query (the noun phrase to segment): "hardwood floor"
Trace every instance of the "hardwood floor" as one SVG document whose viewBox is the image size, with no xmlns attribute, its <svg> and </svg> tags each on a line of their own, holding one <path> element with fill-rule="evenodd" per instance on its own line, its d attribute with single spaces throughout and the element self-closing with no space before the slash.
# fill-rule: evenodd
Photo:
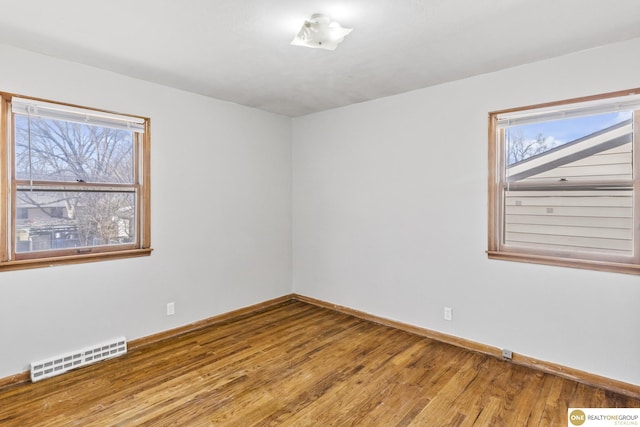
<svg viewBox="0 0 640 427">
<path fill-rule="evenodd" d="M 260 312 L 226 321 L 130 352 L 125 356 L 103 362 L 36 383 L 10 387 L 0 392 L 0 426 L 210 426 L 284 425 L 288 426 L 566 426 L 567 407 L 640 407 L 640 400 L 634 399 L 512 364 L 497 359 L 298 301 L 290 301 Z"/>
</svg>

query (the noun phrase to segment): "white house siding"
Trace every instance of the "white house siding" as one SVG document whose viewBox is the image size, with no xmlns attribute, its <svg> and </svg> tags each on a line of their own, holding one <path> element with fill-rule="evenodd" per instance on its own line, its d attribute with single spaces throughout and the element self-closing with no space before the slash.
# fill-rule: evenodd
<svg viewBox="0 0 640 427">
<path fill-rule="evenodd" d="M 605 253 L 620 255 L 631 255 L 633 230 L 632 205 L 632 190 L 601 190 L 599 191 L 507 191 L 505 198 L 505 244 L 536 248 Z"/>
<path fill-rule="evenodd" d="M 570 182 L 582 181 L 605 180 L 628 180 L 632 179 L 632 143 L 628 143 L 624 145 L 614 148 L 550 170 L 546 172 L 535 175 L 518 182 L 540 182 L 552 180 L 556 181 L 563 178 Z"/>
</svg>

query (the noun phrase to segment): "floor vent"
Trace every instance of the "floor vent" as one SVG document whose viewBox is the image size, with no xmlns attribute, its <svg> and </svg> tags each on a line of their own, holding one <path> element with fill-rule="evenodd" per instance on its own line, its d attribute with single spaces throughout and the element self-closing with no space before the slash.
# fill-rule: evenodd
<svg viewBox="0 0 640 427">
<path fill-rule="evenodd" d="M 32 362 L 30 375 L 33 382 L 61 374 L 75 368 L 88 365 L 103 360 L 115 357 L 127 353 L 127 344 L 125 336 L 116 339 L 76 351 L 63 354 L 50 358 L 36 362 Z"/>
</svg>

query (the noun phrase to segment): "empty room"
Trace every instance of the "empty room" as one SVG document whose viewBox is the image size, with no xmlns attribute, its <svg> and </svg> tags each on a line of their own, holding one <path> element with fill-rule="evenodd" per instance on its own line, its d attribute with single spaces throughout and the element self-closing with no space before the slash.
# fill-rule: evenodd
<svg viewBox="0 0 640 427">
<path fill-rule="evenodd" d="M 242 0 L 0 1 L 0 426 L 253 426 L 507 426 L 640 425 L 640 187 L 640 134 L 640 3 L 636 0 L 483 1 L 465 0 Z"/>
</svg>

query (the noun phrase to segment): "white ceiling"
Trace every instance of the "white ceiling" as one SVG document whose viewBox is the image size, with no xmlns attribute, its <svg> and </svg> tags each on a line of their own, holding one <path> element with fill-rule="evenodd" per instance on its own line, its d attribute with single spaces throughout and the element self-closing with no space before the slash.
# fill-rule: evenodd
<svg viewBox="0 0 640 427">
<path fill-rule="evenodd" d="M 0 0 L 0 42 L 142 79 L 293 117 L 390 95 L 640 36 L 640 0 L 270 0 L 54 0 Z M 334 52 L 289 45 L 304 20 L 314 13 L 323 13 L 354 30 Z"/>
</svg>

